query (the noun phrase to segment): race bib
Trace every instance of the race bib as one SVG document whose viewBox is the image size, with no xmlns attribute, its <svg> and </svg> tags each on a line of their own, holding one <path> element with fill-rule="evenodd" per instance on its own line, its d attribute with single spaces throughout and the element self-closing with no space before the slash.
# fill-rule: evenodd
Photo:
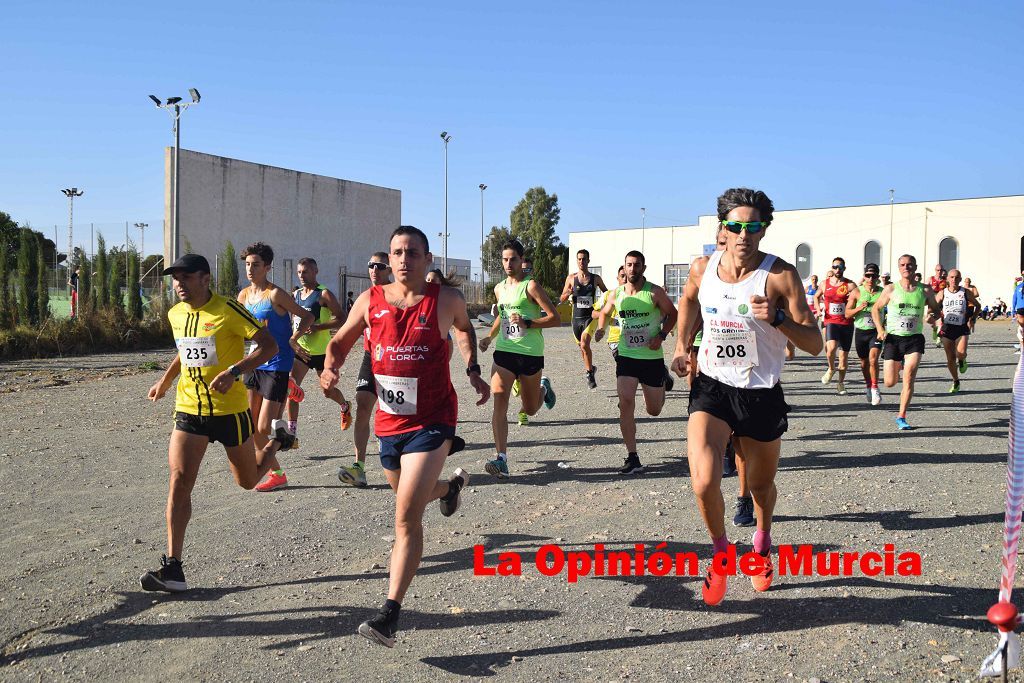
<svg viewBox="0 0 1024 683">
<path fill-rule="evenodd" d="M 902 332 L 913 332 L 917 327 L 920 316 L 918 315 L 901 315 L 897 317 L 897 322 L 898 330 Z"/>
<path fill-rule="evenodd" d="M 862 318 L 865 329 L 874 329 L 876 328 L 874 320 L 870 314 Z"/>
<path fill-rule="evenodd" d="M 593 307 L 593 297 L 587 296 L 580 296 L 576 298 L 575 303 L 575 307 L 579 309 L 588 309 Z"/>
<path fill-rule="evenodd" d="M 301 319 L 296 316 L 292 316 L 292 330 L 293 334 L 299 330 Z"/>
<path fill-rule="evenodd" d="M 832 302 L 828 304 L 828 314 L 831 316 L 843 316 L 845 313 L 846 304 L 842 302 Z"/>
<path fill-rule="evenodd" d="M 944 317 L 944 321 L 948 324 L 955 325 L 964 325 L 965 316 L 959 312 L 947 312 Z"/>
<path fill-rule="evenodd" d="M 525 321 L 521 319 L 519 322 L 512 322 L 506 318 L 502 318 L 501 330 L 502 336 L 506 339 L 521 339 L 525 336 L 526 330 L 524 323 Z"/>
<path fill-rule="evenodd" d="M 643 348 L 647 348 L 650 340 L 648 327 L 644 325 L 636 327 L 621 327 L 620 342 L 628 348 L 636 349 Z"/>
<path fill-rule="evenodd" d="M 184 337 L 175 339 L 182 365 L 188 368 L 196 368 L 209 367 L 218 365 L 218 360 L 215 339 L 212 335 L 203 337 Z"/>
<path fill-rule="evenodd" d="M 750 326 L 748 321 L 741 317 L 723 315 L 708 318 L 705 324 L 705 332 L 702 342 L 702 349 L 707 348 L 709 366 L 717 367 L 749 367 L 758 365 L 758 357 L 755 332 Z"/>
<path fill-rule="evenodd" d="M 398 377 L 382 375 L 375 375 L 378 388 L 379 409 L 387 413 L 395 415 L 415 415 L 417 411 L 417 401 L 418 379 L 414 377 Z"/>
</svg>

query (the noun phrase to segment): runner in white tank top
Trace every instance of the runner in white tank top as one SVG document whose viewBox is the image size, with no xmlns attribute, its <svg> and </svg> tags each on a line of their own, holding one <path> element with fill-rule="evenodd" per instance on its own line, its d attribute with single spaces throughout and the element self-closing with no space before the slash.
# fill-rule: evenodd
<svg viewBox="0 0 1024 683">
<path fill-rule="evenodd" d="M 688 333 L 699 312 L 704 317 L 703 338 L 698 360 L 700 372 L 691 389 L 687 435 L 688 459 L 692 484 L 705 523 L 712 539 L 714 554 L 729 550 L 724 522 L 724 502 L 721 491 L 722 459 L 731 433 L 746 464 L 746 477 L 758 518 L 753 541 L 754 550 L 764 556 L 764 567 L 750 578 L 756 590 L 767 591 L 773 578 L 770 529 L 777 493 L 774 481 L 788 409 L 779 381 L 787 339 L 811 355 L 819 355 L 824 344 L 807 304 L 805 290 L 793 266 L 758 249 L 773 214 L 772 201 L 762 192 L 738 187 L 727 191 L 718 199 L 718 217 L 727 231 L 727 247 L 690 273 L 680 304 L 676 347 L 672 367 L 678 376 L 686 376 L 689 366 Z M 726 577 L 709 567 L 702 591 L 706 604 L 716 605 L 725 597 Z"/>
<path fill-rule="evenodd" d="M 967 347 L 970 333 L 968 307 L 973 304 L 977 309 L 978 303 L 972 292 L 961 285 L 961 272 L 954 268 L 947 272 L 947 287 L 936 293 L 936 302 L 942 306 L 942 325 L 939 333 L 944 349 L 947 361 L 947 367 L 953 380 L 949 393 L 954 394 L 960 391 L 960 375 L 967 373 Z"/>
</svg>

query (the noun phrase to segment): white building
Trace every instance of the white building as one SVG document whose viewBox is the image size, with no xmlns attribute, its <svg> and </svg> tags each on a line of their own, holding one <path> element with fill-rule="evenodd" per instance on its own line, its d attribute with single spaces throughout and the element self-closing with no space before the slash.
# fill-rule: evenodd
<svg viewBox="0 0 1024 683">
<path fill-rule="evenodd" d="M 926 283 L 938 262 L 946 268 L 956 267 L 978 287 L 984 305 L 998 296 L 1009 302 L 1015 279 L 1024 268 L 1024 195 L 795 210 L 777 210 L 761 244 L 762 250 L 773 253 L 796 266 L 803 280 L 816 273 L 821 279 L 835 257 L 846 259 L 848 276 L 857 281 L 866 262 L 874 262 L 897 279 L 896 262 L 902 253 L 915 255 Z M 646 257 L 648 280 L 665 287 L 674 301 L 681 294 L 692 260 L 713 249 L 718 220 L 715 215 L 700 216 L 695 225 L 685 226 L 575 231 L 569 233 L 570 271 L 579 248 L 590 250 L 591 267 L 609 283 L 628 250 L 639 249 Z"/>
</svg>

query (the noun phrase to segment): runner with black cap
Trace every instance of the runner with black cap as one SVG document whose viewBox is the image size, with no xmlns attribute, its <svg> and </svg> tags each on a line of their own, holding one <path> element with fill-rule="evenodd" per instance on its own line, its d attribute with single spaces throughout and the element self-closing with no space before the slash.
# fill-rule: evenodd
<svg viewBox="0 0 1024 683">
<path fill-rule="evenodd" d="M 854 344 L 866 386 L 866 398 L 871 405 L 880 405 L 881 397 L 878 386 L 878 364 L 882 343 L 878 340 L 871 309 L 884 289 L 879 284 L 879 268 L 877 264 L 870 263 L 865 266 L 863 282 L 850 293 L 845 312 L 846 317 L 853 320 L 854 328 Z"/>
</svg>

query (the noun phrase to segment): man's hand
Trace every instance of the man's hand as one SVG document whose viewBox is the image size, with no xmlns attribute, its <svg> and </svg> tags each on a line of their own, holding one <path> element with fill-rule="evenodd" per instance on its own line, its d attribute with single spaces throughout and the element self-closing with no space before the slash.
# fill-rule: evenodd
<svg viewBox="0 0 1024 683">
<path fill-rule="evenodd" d="M 600 342 L 604 336 L 604 329 L 599 328 L 595 333 L 594 338 L 595 342 Z"/>
<path fill-rule="evenodd" d="M 310 361 L 311 355 L 308 351 L 301 347 L 296 340 L 292 339 L 289 342 L 296 356 L 306 364 Z"/>
<path fill-rule="evenodd" d="M 154 402 L 164 397 L 168 388 L 163 385 L 163 380 L 160 380 L 149 389 L 148 395 L 148 399 Z"/>
<path fill-rule="evenodd" d="M 478 406 L 482 406 L 489 400 L 491 391 L 488 383 L 483 380 L 479 374 L 474 372 L 469 375 L 469 379 L 470 383 L 473 388 L 481 398 L 476 404 Z"/>
<path fill-rule="evenodd" d="M 879 342 L 884 342 L 885 339 L 887 335 L 886 329 L 882 328 L 878 328 L 876 331 L 876 337 Z"/>
<path fill-rule="evenodd" d="M 479 340 L 478 346 L 480 351 L 483 352 L 488 349 L 491 342 L 491 337 L 486 336 Z"/>
<path fill-rule="evenodd" d="M 751 313 L 754 318 L 761 321 L 772 322 L 775 316 L 775 307 L 773 303 L 769 302 L 766 297 L 758 295 L 754 295 L 750 297 L 750 303 Z"/>
<path fill-rule="evenodd" d="M 235 382 L 236 378 L 231 374 L 229 370 L 224 370 L 216 376 L 214 380 L 210 383 L 210 388 L 221 394 L 226 394 L 227 392 Z"/>
<path fill-rule="evenodd" d="M 521 314 L 517 313 L 511 313 L 509 317 L 510 323 L 519 324 L 524 324 L 524 320 Z"/>
<path fill-rule="evenodd" d="M 655 334 L 648 343 L 647 348 L 651 350 L 659 350 L 661 347 L 663 339 L 660 332 Z"/>
<path fill-rule="evenodd" d="M 328 392 L 336 386 L 339 380 L 339 374 L 337 369 L 325 368 L 320 374 L 320 384 L 324 392 Z"/>
<path fill-rule="evenodd" d="M 671 365 L 671 370 L 679 377 L 684 377 L 689 374 L 690 358 L 688 353 L 684 353 L 679 355 L 674 356 Z"/>
</svg>

